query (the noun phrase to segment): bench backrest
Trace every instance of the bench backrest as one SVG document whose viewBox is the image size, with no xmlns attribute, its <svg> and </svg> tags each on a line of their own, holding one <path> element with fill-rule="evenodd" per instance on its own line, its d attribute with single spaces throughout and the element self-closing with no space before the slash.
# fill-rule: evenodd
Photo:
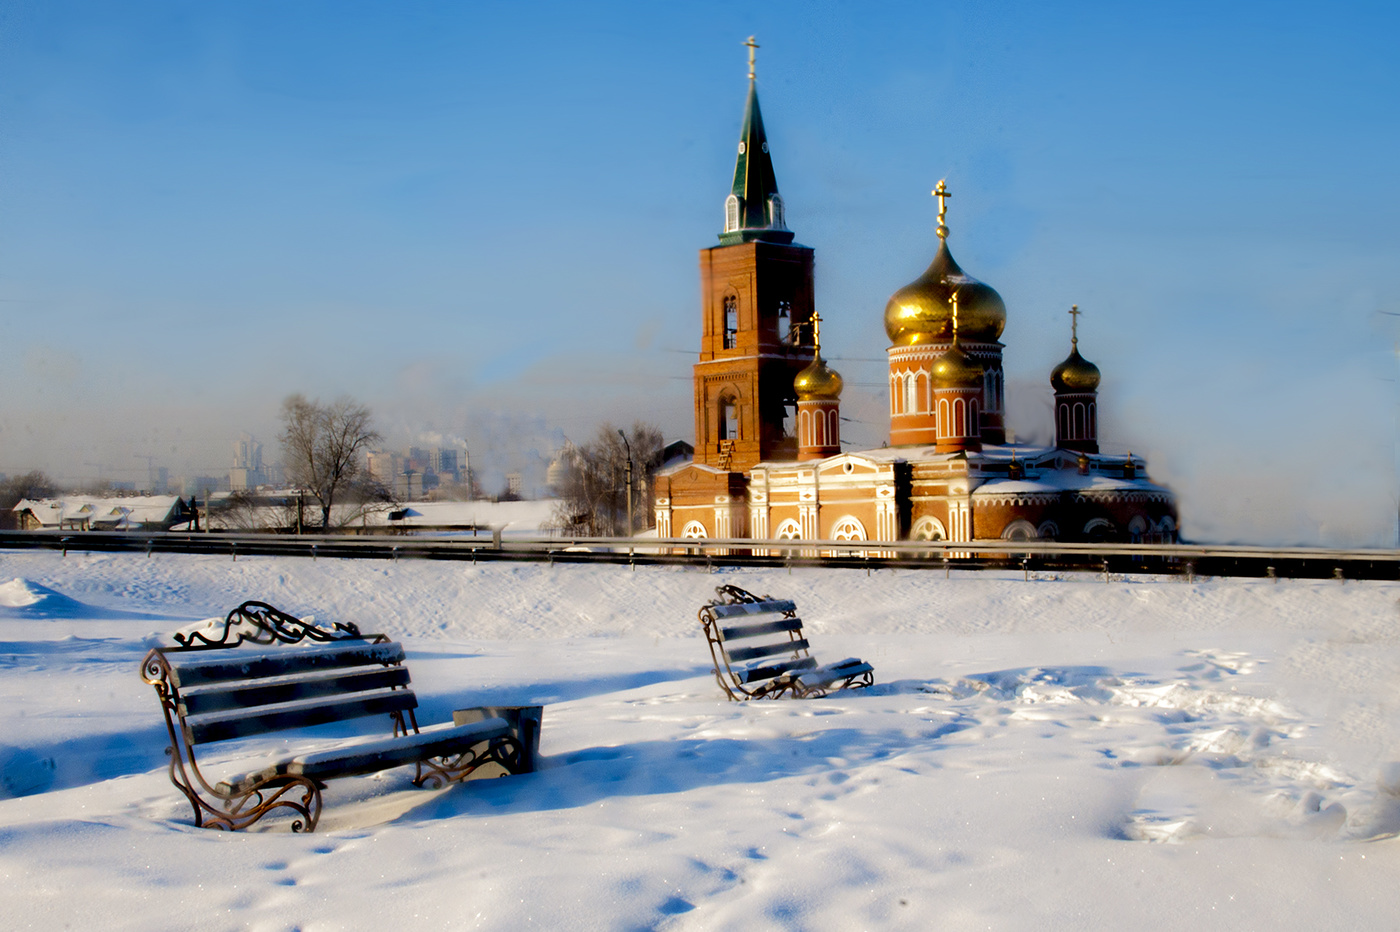
<svg viewBox="0 0 1400 932">
<path fill-rule="evenodd" d="M 253 650 L 243 647 L 185 647 L 153 650 L 185 741 L 193 745 L 374 715 L 401 713 L 417 708 L 401 644 L 348 637 L 331 644 Z"/>
<path fill-rule="evenodd" d="M 815 662 L 808 654 L 809 645 L 802 630 L 802 620 L 797 616 L 795 603 L 789 600 L 766 600 L 706 606 L 702 611 L 706 632 L 720 651 L 730 674 L 741 684 L 751 684 L 815 666 Z"/>
</svg>

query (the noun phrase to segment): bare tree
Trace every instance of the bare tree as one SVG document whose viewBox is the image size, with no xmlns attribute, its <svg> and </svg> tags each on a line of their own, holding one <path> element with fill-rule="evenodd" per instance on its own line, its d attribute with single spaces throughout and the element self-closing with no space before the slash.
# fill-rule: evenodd
<svg viewBox="0 0 1400 932">
<path fill-rule="evenodd" d="M 284 400 L 282 411 L 283 431 L 281 437 L 285 468 L 293 484 L 314 496 L 322 511 L 322 530 L 330 529 L 332 507 L 337 496 L 351 488 L 362 471 L 361 453 L 381 441 L 381 435 L 373 428 L 370 409 L 345 395 L 328 404 L 306 399 L 302 394 L 293 394 Z"/>
<path fill-rule="evenodd" d="M 558 492 L 561 502 L 556 506 L 553 524 L 563 531 L 584 536 L 629 536 L 632 531 L 626 528 L 627 500 L 628 450 L 630 446 L 632 462 L 634 512 L 641 516 L 641 525 L 648 526 L 647 516 L 651 513 L 652 489 L 651 476 L 659 465 L 663 444 L 661 432 L 654 426 L 637 421 L 626 435 L 626 443 L 618 428 L 609 423 L 601 424 L 593 441 L 574 448 L 569 455 L 568 467 Z"/>
<path fill-rule="evenodd" d="M 17 518 L 12 509 L 22 500 L 40 500 L 54 496 L 56 489 L 53 482 L 42 471 L 32 471 L 23 475 L 11 477 L 0 482 L 0 529 L 11 529 L 17 526 Z"/>
</svg>

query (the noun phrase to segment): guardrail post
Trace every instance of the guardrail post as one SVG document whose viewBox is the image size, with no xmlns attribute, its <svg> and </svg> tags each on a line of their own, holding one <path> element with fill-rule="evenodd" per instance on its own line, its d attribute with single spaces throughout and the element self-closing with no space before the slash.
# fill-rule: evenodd
<svg viewBox="0 0 1400 932">
<path fill-rule="evenodd" d="M 149 559 L 151 555 L 153 546 L 153 540 L 149 539 L 147 541 L 145 550 L 147 558 Z"/>
<path fill-rule="evenodd" d="M 1194 581 L 1194 561 L 1187 561 L 1185 565 L 1187 581 L 1189 583 Z"/>
<path fill-rule="evenodd" d="M 312 543 L 310 550 L 313 561 L 316 561 L 317 555 L 317 543 Z"/>
<path fill-rule="evenodd" d="M 1275 566 L 1266 566 L 1266 578 L 1270 579 L 1277 583 L 1277 578 Z"/>
<path fill-rule="evenodd" d="M 1345 582 L 1345 578 L 1342 566 L 1339 566 L 1334 569 L 1334 578 L 1344 585 Z"/>
<path fill-rule="evenodd" d="M 1029 558 L 1025 558 L 1020 562 L 1023 569 L 1023 581 L 1029 581 Z"/>
<path fill-rule="evenodd" d="M 1104 576 L 1104 580 L 1107 585 L 1110 582 L 1109 571 L 1109 564 L 1106 558 L 1102 563 L 1102 571 Z"/>
<path fill-rule="evenodd" d="M 236 562 L 237 558 L 236 547 L 236 541 L 230 541 L 230 548 L 233 562 Z"/>
</svg>

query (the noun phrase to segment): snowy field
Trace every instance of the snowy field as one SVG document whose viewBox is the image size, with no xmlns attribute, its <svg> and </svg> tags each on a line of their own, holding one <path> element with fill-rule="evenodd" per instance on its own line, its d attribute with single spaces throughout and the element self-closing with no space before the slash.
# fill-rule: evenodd
<svg viewBox="0 0 1400 932">
<path fill-rule="evenodd" d="M 1391 929 L 1400 925 L 1400 586 L 1380 583 L 1045 577 L 1026 582 L 1017 575 L 820 570 L 704 572 L 670 568 L 300 560 L 0 552 L 0 927 L 7 929 L 813 929 Z M 433 791 L 412 789 L 403 771 L 332 782 L 318 832 L 294 836 L 282 822 L 239 836 L 196 829 L 164 770 L 166 740 L 155 694 L 138 676 L 138 661 L 156 640 L 195 620 L 222 615 L 245 598 L 261 598 L 298 615 L 351 622 L 406 642 L 424 724 L 449 720 L 451 709 L 480 704 L 545 704 L 540 771 Z M 819 658 L 861 657 L 875 664 L 877 687 L 822 700 L 729 704 L 713 680 L 694 612 L 721 582 L 797 600 Z M 267 739 L 221 745 L 207 773 L 231 772 Z"/>
</svg>

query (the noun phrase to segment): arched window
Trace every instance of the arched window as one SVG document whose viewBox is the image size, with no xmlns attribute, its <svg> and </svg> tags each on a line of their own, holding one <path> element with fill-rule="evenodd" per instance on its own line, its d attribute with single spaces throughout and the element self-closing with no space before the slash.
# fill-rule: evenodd
<svg viewBox="0 0 1400 932">
<path fill-rule="evenodd" d="M 1049 540 L 1056 540 L 1059 536 L 1059 528 L 1053 521 L 1044 521 L 1037 529 L 1037 535 L 1040 539 Z"/>
<path fill-rule="evenodd" d="M 919 519 L 913 527 L 911 534 L 911 540 L 918 540 L 937 541 L 946 539 L 946 531 L 939 520 L 930 516 L 924 516 Z"/>
<path fill-rule="evenodd" d="M 1164 516 L 1157 525 L 1156 535 L 1161 543 L 1176 543 L 1176 528 L 1175 523 L 1170 516 Z"/>
<path fill-rule="evenodd" d="M 811 412 L 804 410 L 799 412 L 799 443 L 803 446 L 812 446 L 812 437 Z"/>
<path fill-rule="evenodd" d="M 930 410 L 929 388 L 929 378 L 927 373 L 921 371 L 915 377 L 915 410 L 925 412 Z"/>
<path fill-rule="evenodd" d="M 1086 417 L 1085 406 L 1081 401 L 1074 404 L 1073 413 L 1073 440 L 1085 439 Z"/>
<path fill-rule="evenodd" d="M 682 537 L 693 539 L 702 539 L 708 537 L 705 527 L 699 521 L 690 521 L 685 526 L 682 532 Z"/>
<path fill-rule="evenodd" d="M 791 302 L 786 300 L 777 301 L 776 334 L 779 340 L 786 343 L 792 342 Z"/>
<path fill-rule="evenodd" d="M 730 294 L 725 296 L 723 300 L 724 322 L 723 347 L 727 349 L 736 347 L 737 343 L 738 317 L 738 300 L 737 295 Z"/>
<path fill-rule="evenodd" d="M 957 437 L 963 437 L 967 436 L 966 425 L 966 407 L 963 399 L 959 398 L 953 400 L 952 411 L 952 429 L 949 435 Z"/>
<path fill-rule="evenodd" d="M 1001 535 L 1002 539 L 1012 541 L 1022 541 L 1033 540 L 1038 537 L 1037 529 L 1029 522 L 1023 519 L 1016 519 L 1009 523 L 1004 529 Z"/>
<path fill-rule="evenodd" d="M 858 519 L 848 515 L 840 519 L 833 528 L 832 539 L 839 541 L 863 541 L 867 539 L 864 527 Z"/>
<path fill-rule="evenodd" d="M 784 206 L 781 197 L 775 193 L 769 197 L 769 207 L 770 227 L 774 229 L 786 229 L 785 223 Z"/>
<path fill-rule="evenodd" d="M 948 436 L 952 436 L 952 427 L 949 416 L 949 409 L 948 400 L 946 398 L 938 400 L 938 411 L 936 429 L 936 433 L 939 438 L 943 438 Z"/>
<path fill-rule="evenodd" d="M 1088 405 L 1088 433 L 1085 439 L 1095 439 L 1097 435 L 1096 412 L 1096 402 L 1090 402 Z"/>
<path fill-rule="evenodd" d="M 906 413 L 913 413 L 918 410 L 915 379 L 913 373 L 906 373 L 903 378 L 905 399 L 904 402 L 904 409 Z"/>
<path fill-rule="evenodd" d="M 774 539 L 785 540 L 793 540 L 801 538 L 801 528 L 799 523 L 792 519 L 786 519 L 779 525 Z"/>
<path fill-rule="evenodd" d="M 828 435 L 828 446 L 839 447 L 840 442 L 839 423 L 839 417 L 837 409 L 833 409 L 828 413 L 829 420 Z"/>
<path fill-rule="evenodd" d="M 1139 514 L 1132 517 L 1128 524 L 1128 529 L 1129 539 L 1131 543 L 1144 543 L 1150 524 L 1144 516 Z"/>
<path fill-rule="evenodd" d="M 901 404 L 900 382 L 897 374 L 891 372 L 890 380 L 891 415 L 897 415 L 902 413 Z"/>
<path fill-rule="evenodd" d="M 736 195 L 732 194 L 726 198 L 725 205 L 725 233 L 732 232 L 739 230 L 739 199 Z"/>
<path fill-rule="evenodd" d="M 1069 418 L 1069 407 L 1067 403 L 1062 403 L 1058 405 L 1059 439 L 1062 441 L 1071 439 L 1070 435 Z"/>
<path fill-rule="evenodd" d="M 1116 539 L 1117 533 L 1113 524 L 1104 518 L 1095 518 L 1087 522 L 1084 528 L 1084 535 L 1091 542 L 1111 542 Z"/>
</svg>

